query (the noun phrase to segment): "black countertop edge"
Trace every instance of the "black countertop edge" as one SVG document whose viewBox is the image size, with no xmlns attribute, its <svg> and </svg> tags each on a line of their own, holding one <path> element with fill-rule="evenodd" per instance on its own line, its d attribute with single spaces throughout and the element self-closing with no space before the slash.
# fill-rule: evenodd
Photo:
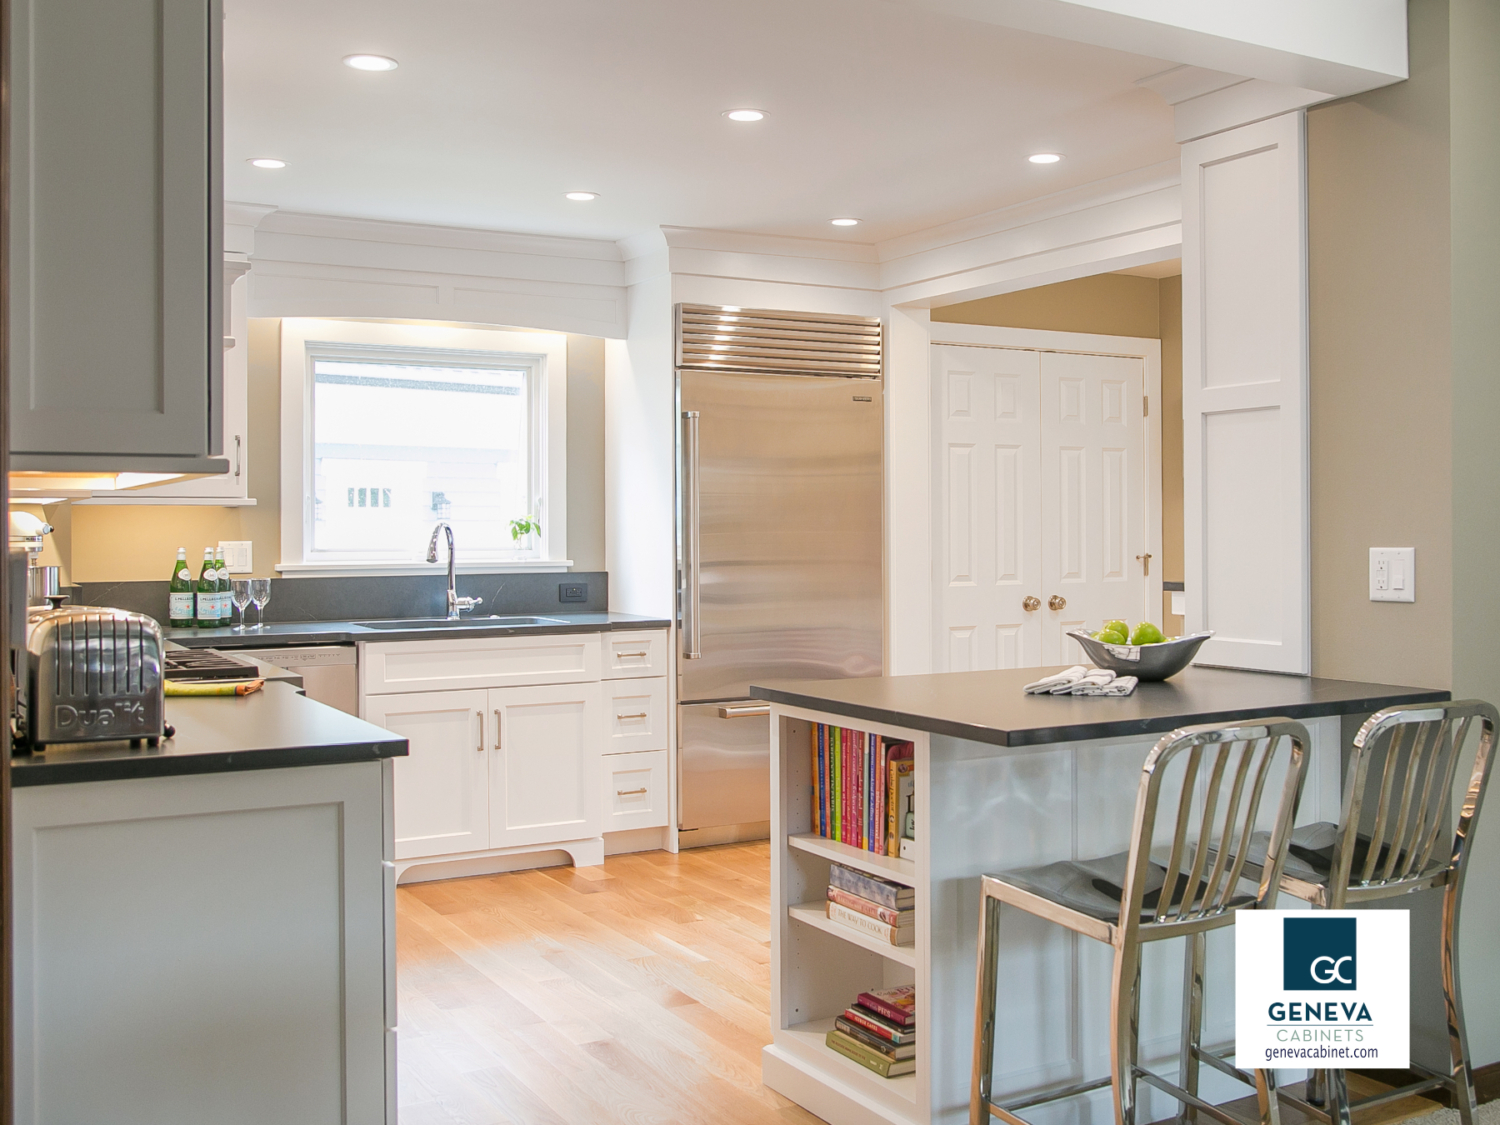
<svg viewBox="0 0 1500 1125">
<path fill-rule="evenodd" d="M 1133 738 L 1167 733 L 1182 726 L 1273 717 L 1304 719 L 1350 714 L 1367 714 L 1392 706 L 1447 702 L 1453 697 L 1447 690 L 1368 685 L 1379 690 L 1356 699 L 1333 699 L 1263 706 L 1243 705 L 1112 720 L 1104 719 L 1053 726 L 1030 725 L 1013 729 L 881 707 L 817 695 L 805 690 L 752 685 L 748 695 L 765 701 L 1009 748 L 1051 745 L 1108 738 Z M 1090 704 L 1127 702 L 1123 700 L 1089 699 Z M 1045 674 L 1046 670 L 1027 670 L 1029 677 Z M 809 682 L 808 689 L 820 686 Z"/>
<path fill-rule="evenodd" d="M 523 635 L 555 635 L 669 628 L 671 622 L 665 619 L 610 613 L 576 615 L 549 614 L 560 622 L 529 625 L 474 626 L 470 625 L 455 627 L 439 625 L 424 629 L 377 629 L 352 621 L 268 623 L 264 631 L 235 632 L 229 629 L 200 630 L 192 629 L 164 629 L 164 638 L 188 648 L 264 648 L 303 644 L 339 644 L 476 637 L 488 638 Z"/>
<path fill-rule="evenodd" d="M 196 754 L 179 756 L 155 756 L 146 748 L 129 757 L 118 756 L 62 761 L 47 761 L 40 757 L 33 761 L 12 760 L 12 787 L 21 787 L 158 777 L 243 772 L 258 770 L 307 767 L 377 761 L 390 757 L 404 756 L 408 753 L 406 740 L 393 743 L 373 743 Z"/>
</svg>

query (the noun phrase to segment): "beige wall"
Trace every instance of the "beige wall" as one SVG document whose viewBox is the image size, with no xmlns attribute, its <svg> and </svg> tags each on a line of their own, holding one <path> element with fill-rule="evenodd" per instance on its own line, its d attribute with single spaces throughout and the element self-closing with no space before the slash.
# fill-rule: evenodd
<svg viewBox="0 0 1500 1125">
<path fill-rule="evenodd" d="M 1121 274 L 1102 274 L 931 310 L 932 321 L 1153 338 L 1162 341 L 1162 479 L 1163 557 L 1159 563 L 1163 580 L 1183 582 L 1182 467 L 1182 412 L 1181 275 L 1158 279 Z M 1170 635 L 1182 633 L 1183 618 L 1170 614 L 1170 595 L 1163 595 L 1162 628 Z"/>
<path fill-rule="evenodd" d="M 249 493 L 258 501 L 255 507 L 55 505 L 45 515 L 58 529 L 49 560 L 65 568 L 64 581 L 109 581 L 167 579 L 177 547 L 184 545 L 195 568 L 204 547 L 226 540 L 252 540 L 255 574 L 271 577 L 280 558 L 280 320 L 249 320 Z M 568 530 L 570 554 L 579 570 L 604 569 L 603 462 L 603 341 L 590 337 L 568 336 Z"/>
<path fill-rule="evenodd" d="M 1410 81 L 1308 111 L 1313 674 L 1379 682 L 1447 687 L 1452 681 L 1452 465 L 1448 455 L 1452 417 L 1450 373 L 1447 3 L 1416 0 L 1410 5 Z M 1411 604 L 1368 601 L 1368 549 L 1373 546 L 1415 546 L 1417 600 Z"/>
</svg>

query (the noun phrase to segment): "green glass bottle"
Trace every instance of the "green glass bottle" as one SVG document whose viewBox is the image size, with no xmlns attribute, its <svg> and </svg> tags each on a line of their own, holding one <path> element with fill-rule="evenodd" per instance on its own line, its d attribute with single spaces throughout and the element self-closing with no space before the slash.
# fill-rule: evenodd
<svg viewBox="0 0 1500 1125">
<path fill-rule="evenodd" d="M 169 625 L 173 628 L 192 628 L 195 624 L 194 584 L 186 559 L 186 548 L 179 548 L 169 586 Z"/>
<path fill-rule="evenodd" d="M 218 610 L 218 578 L 211 547 L 204 550 L 204 560 L 196 588 L 196 626 L 201 629 L 218 628 L 220 624 Z"/>
<path fill-rule="evenodd" d="M 232 607 L 230 579 L 222 547 L 215 550 L 215 564 L 218 587 L 218 596 L 217 603 L 219 624 L 222 628 L 232 625 Z"/>
</svg>

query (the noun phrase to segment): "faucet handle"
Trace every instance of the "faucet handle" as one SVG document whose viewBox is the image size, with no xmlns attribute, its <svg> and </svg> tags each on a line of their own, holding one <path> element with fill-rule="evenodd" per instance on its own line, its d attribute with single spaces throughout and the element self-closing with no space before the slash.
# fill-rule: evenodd
<svg viewBox="0 0 1500 1125">
<path fill-rule="evenodd" d="M 456 612 L 460 613 L 473 610 L 483 603 L 483 597 L 455 597 L 453 600 L 453 607 Z"/>
</svg>

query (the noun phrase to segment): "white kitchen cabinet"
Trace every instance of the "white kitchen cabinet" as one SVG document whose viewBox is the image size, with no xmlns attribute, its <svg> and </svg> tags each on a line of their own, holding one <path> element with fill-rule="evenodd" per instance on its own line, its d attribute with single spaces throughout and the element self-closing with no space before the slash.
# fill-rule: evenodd
<svg viewBox="0 0 1500 1125">
<path fill-rule="evenodd" d="M 490 768 L 486 747 L 487 692 L 475 690 L 397 694 L 370 698 L 364 718 L 409 740 L 409 756 L 395 760 L 395 852 L 397 860 L 472 851 L 490 846 L 489 787 Z"/>
<path fill-rule="evenodd" d="M 368 695 L 396 692 L 427 691 L 595 681 L 600 679 L 600 639 L 597 633 L 481 638 L 456 637 L 425 641 L 364 644 L 360 663 L 362 692 Z"/>
<path fill-rule="evenodd" d="M 607 633 L 603 637 L 603 678 L 665 677 L 669 661 L 667 632 L 660 630 Z"/>
<path fill-rule="evenodd" d="M 637 829 L 661 827 L 668 824 L 668 755 L 666 750 L 609 755 L 605 760 L 604 772 L 605 832 Z"/>
<path fill-rule="evenodd" d="M 495 689 L 488 693 L 490 715 L 494 724 L 494 753 L 489 764 L 489 847 L 542 844 L 598 836 L 602 831 L 602 801 L 598 782 L 602 739 L 600 716 L 599 684 L 593 683 Z"/>
<path fill-rule="evenodd" d="M 604 754 L 644 751 L 666 750 L 668 744 L 669 705 L 666 679 L 662 677 L 626 680 L 607 680 L 603 682 L 605 738 Z"/>
</svg>

